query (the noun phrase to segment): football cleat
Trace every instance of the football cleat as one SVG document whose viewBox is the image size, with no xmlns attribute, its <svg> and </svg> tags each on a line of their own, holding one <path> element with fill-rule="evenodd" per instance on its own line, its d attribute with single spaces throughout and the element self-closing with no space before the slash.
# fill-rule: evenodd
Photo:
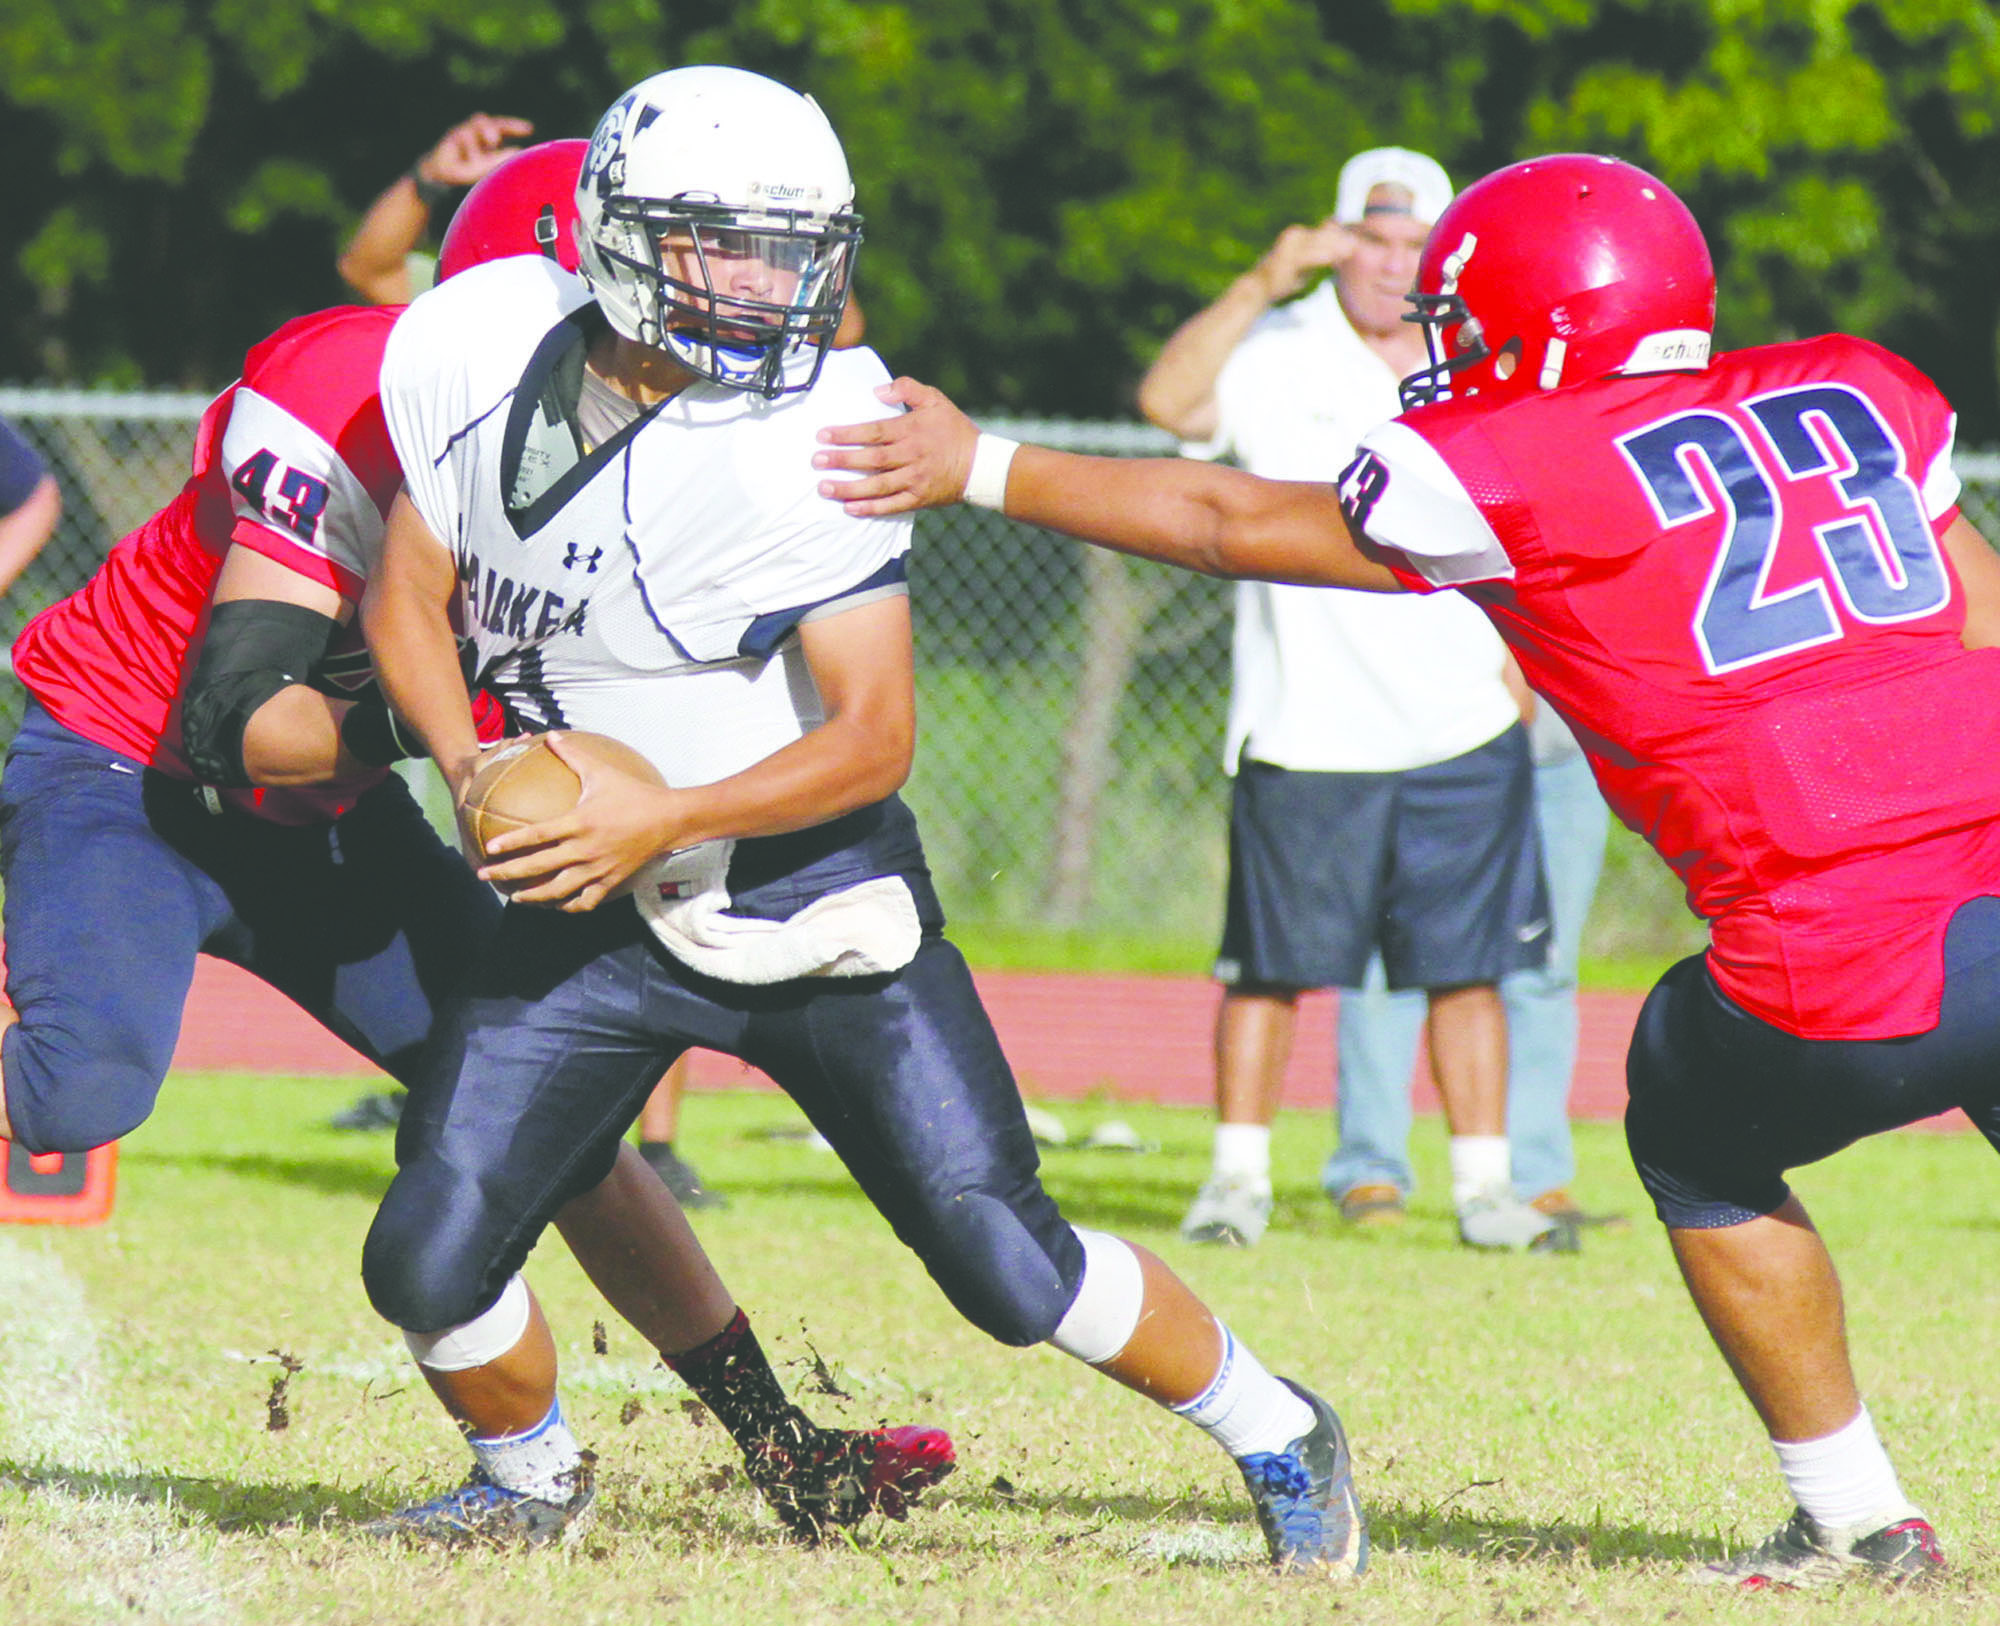
<svg viewBox="0 0 2000 1626">
<path fill-rule="evenodd" d="M 1273 1194 L 1268 1184 L 1239 1177 L 1213 1176 L 1201 1187 L 1182 1222 L 1179 1233 L 1187 1242 L 1224 1245 L 1243 1248 L 1254 1246 L 1266 1232 L 1273 1207 Z"/>
<path fill-rule="evenodd" d="M 575 1470 L 577 1488 L 564 1502 L 550 1500 L 498 1486 L 477 1466 L 459 1487 L 431 1500 L 406 1508 L 362 1526 L 363 1533 L 436 1546 L 538 1546 L 574 1538 L 589 1521 L 594 1499 L 594 1476 L 588 1459 Z"/>
<path fill-rule="evenodd" d="M 788 1531 L 804 1541 L 819 1541 L 828 1528 L 854 1525 L 872 1511 L 903 1521 L 921 1494 L 956 1470 L 955 1447 L 947 1432 L 915 1425 L 866 1431 L 817 1429 L 797 1440 L 767 1439 L 746 1454 L 746 1472 Z"/>
<path fill-rule="evenodd" d="M 1823 1527 L 1800 1507 L 1785 1525 L 1755 1548 L 1698 1569 L 1692 1578 L 1703 1583 L 1732 1585 L 1744 1591 L 1781 1590 L 1830 1585 L 1850 1579 L 1870 1579 L 1893 1586 L 1924 1582 L 1941 1576 L 1948 1567 L 1936 1533 L 1927 1520 L 1915 1514 L 1880 1526 L 1871 1522 L 1839 1528 Z"/>
<path fill-rule="evenodd" d="M 1336 1575 L 1356 1576 L 1365 1571 L 1370 1551 L 1365 1519 L 1354 1488 L 1349 1447 L 1339 1417 L 1325 1401 L 1288 1378 L 1280 1380 L 1311 1407 L 1315 1420 L 1313 1428 L 1281 1452 L 1252 1454 L 1238 1461 L 1276 1570 L 1283 1572 L 1317 1570 Z"/>
</svg>

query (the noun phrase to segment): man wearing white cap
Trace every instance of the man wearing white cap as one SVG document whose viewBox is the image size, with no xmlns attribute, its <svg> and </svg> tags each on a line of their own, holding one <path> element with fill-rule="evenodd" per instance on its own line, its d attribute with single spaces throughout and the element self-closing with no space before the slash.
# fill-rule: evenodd
<svg viewBox="0 0 2000 1626">
<path fill-rule="evenodd" d="M 1519 1191 L 1508 1144 L 1508 1028 L 1498 986 L 1503 976 L 1544 967 L 1551 930 L 1536 831 L 1530 749 L 1505 650 L 1481 613 L 1452 593 L 1409 598 L 1239 582 L 1225 769 L 1233 775 L 1228 906 L 1216 976 L 1225 986 L 1216 1032 L 1218 1125 L 1212 1171 L 1181 1227 L 1187 1240 L 1253 1245 L 1271 1215 L 1269 1142 L 1302 989 L 1340 986 L 1340 1146 L 1327 1166 L 1325 1184 L 1348 1218 L 1366 1223 L 1399 1219 L 1408 1189 L 1408 1084 L 1417 1034 L 1411 1013 L 1361 984 L 1422 991 L 1433 1068 L 1450 1126 L 1453 1196 L 1463 1243 L 1492 1249 L 1574 1245 L 1575 1230 L 1525 1201 L 1569 1177 L 1566 1165 Z M 1397 383 L 1427 361 L 1420 331 L 1402 320 L 1430 224 L 1453 197 L 1447 174 L 1429 156 L 1392 146 L 1359 153 L 1341 169 L 1332 219 L 1287 227 L 1261 260 L 1172 336 L 1139 388 L 1140 410 L 1202 458 L 1231 454 L 1251 472 L 1279 479 L 1330 480 L 1349 462 L 1360 435 L 1399 412 Z M 1543 1107 L 1567 1155 L 1567 1066 Z M 1325 269 L 1333 276 L 1296 298 Z"/>
</svg>

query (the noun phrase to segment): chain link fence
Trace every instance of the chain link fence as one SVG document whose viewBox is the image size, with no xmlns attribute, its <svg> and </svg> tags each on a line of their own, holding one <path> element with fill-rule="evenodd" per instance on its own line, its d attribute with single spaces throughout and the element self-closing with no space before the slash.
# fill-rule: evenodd
<svg viewBox="0 0 2000 1626">
<path fill-rule="evenodd" d="M 919 515 L 912 566 L 922 743 L 908 797 L 921 816 L 933 869 L 953 918 L 994 928 L 1110 931 L 1184 948 L 1187 967 L 1196 968 L 1219 929 L 1226 859 L 1227 784 L 1219 763 L 1229 684 L 1230 585 L 1088 548 L 978 509 L 956 508 Z M 0 635 L 9 641 L 30 616 L 83 582 L 115 541 L 171 498 L 184 479 L 203 396 L 0 390 L 0 411 L 45 454 L 64 492 L 59 532 L 0 607 Z M 1594 955 L 1645 956 L 1688 951 L 1701 941 L 1673 879 L 1635 837 L 1615 831 L 1586 946 Z M 1172 439 L 1137 424 L 994 420 L 986 426 L 1017 439 L 1118 455 L 1169 455 Z M 1961 454 L 1967 515 L 1990 536 L 2000 537 L 2000 452 Z M 0 684 L 0 741 L 19 724 L 21 692 Z"/>
</svg>

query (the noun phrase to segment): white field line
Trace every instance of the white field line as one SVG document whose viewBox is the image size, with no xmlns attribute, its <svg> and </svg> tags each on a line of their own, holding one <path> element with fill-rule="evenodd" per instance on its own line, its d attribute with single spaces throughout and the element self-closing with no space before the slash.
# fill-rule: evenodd
<svg viewBox="0 0 2000 1626">
<path fill-rule="evenodd" d="M 153 1498 L 168 1496 L 134 1455 L 124 1427 L 104 1392 L 97 1325 L 81 1289 L 53 1257 L 13 1237 L 0 1235 L 0 1456 L 24 1471 L 32 1513 L 9 1530 L 11 1539 L 43 1549 L 35 1554 L 42 1586 L 63 1589 L 63 1604 L 90 1610 L 98 1617 L 175 1626 L 206 1626 L 237 1618 L 195 1537 Z"/>
</svg>

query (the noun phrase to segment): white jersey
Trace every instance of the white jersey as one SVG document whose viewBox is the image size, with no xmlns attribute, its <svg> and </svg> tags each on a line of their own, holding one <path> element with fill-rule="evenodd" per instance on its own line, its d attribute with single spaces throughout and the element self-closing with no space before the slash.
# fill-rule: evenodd
<svg viewBox="0 0 2000 1626">
<path fill-rule="evenodd" d="M 1233 774 L 1240 755 L 1298 771 L 1393 772 L 1439 763 L 1483 745 L 1520 718 L 1503 681 L 1504 647 L 1482 613 L 1455 594 L 1388 595 L 1244 581 L 1237 584 L 1231 701 L 1224 765 Z M 1395 372 L 1352 330 L 1330 281 L 1304 298 L 1266 313 L 1231 354 L 1216 383 L 1222 430 L 1214 442 L 1187 448 L 1190 456 L 1214 457 L 1232 450 L 1243 467 L 1266 478 L 1330 482 L 1338 478 L 1364 434 L 1400 411 Z"/>
<path fill-rule="evenodd" d="M 879 418 L 888 412 L 872 391 L 889 376 L 871 350 L 833 352 L 812 390 L 771 399 L 699 382 L 592 449 L 573 428 L 582 354 L 602 324 L 585 283 L 542 259 L 521 256 L 474 268 L 421 296 L 396 323 L 383 364 L 383 406 L 415 508 L 455 556 L 479 677 L 525 728 L 575 727 L 613 735 L 645 753 L 671 785 L 704 785 L 741 771 L 819 726 L 824 714 L 797 642 L 800 621 L 905 590 L 908 519 L 856 519 L 819 495 L 812 460 L 820 427 Z"/>
</svg>

